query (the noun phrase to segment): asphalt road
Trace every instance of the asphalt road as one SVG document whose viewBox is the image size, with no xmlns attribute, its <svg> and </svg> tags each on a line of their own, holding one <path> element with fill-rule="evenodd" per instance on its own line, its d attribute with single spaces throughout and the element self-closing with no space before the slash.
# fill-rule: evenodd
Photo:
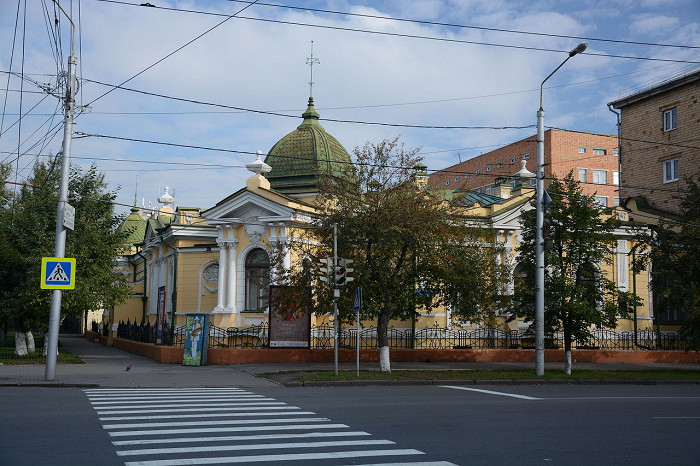
<svg viewBox="0 0 700 466">
<path fill-rule="evenodd" d="M 194 394 L 181 389 L 144 392 L 134 389 L 0 388 L 0 465 L 67 465 L 168 464 L 161 461 L 185 458 L 188 465 L 215 461 L 216 456 L 227 458 L 226 463 L 303 465 L 378 464 L 538 465 L 543 464 L 576 465 L 650 465 L 654 464 L 695 465 L 700 457 L 700 386 L 696 385 L 539 385 L 525 386 L 482 386 L 474 387 L 407 386 L 312 388 L 199 389 Z M 202 408 L 198 397 L 210 397 L 212 408 Z M 165 402 L 176 414 L 166 413 Z"/>
</svg>

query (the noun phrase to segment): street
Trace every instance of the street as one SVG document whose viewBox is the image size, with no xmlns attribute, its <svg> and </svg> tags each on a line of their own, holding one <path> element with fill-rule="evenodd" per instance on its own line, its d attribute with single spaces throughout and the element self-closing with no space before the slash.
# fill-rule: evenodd
<svg viewBox="0 0 700 466">
<path fill-rule="evenodd" d="M 696 464 L 700 449 L 697 439 L 700 428 L 700 388 L 696 385 L 617 385 L 406 386 L 314 388 L 192 389 L 86 389 L 10 387 L 1 388 L 0 465 L 225 464 L 366 464 L 498 465 L 503 464 Z"/>
</svg>

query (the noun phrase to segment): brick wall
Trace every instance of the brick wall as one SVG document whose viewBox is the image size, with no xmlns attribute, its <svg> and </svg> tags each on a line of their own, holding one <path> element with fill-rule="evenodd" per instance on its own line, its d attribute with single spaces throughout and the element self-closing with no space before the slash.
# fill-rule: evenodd
<svg viewBox="0 0 700 466">
<path fill-rule="evenodd" d="M 700 111 L 698 101 L 700 95 L 700 79 L 692 82 L 623 106 L 621 110 L 622 146 L 622 168 L 621 181 L 623 185 L 623 198 L 643 196 L 652 208 L 675 213 L 679 213 L 679 202 L 674 196 L 682 195 L 686 187 L 683 176 L 697 176 L 700 172 Z M 679 181 L 664 182 L 664 162 L 678 159 Z M 677 114 L 677 129 L 664 132 L 664 112 L 675 107 Z"/>
<path fill-rule="evenodd" d="M 578 168 L 586 168 L 587 182 L 582 185 L 583 192 L 589 195 L 597 195 L 606 197 L 608 206 L 614 205 L 614 199 L 617 195 L 617 187 L 613 183 L 613 172 L 617 171 L 618 159 L 614 154 L 617 144 L 617 136 L 559 130 L 546 130 L 545 135 L 545 177 L 549 179 L 553 175 L 563 179 L 571 169 L 578 178 Z M 537 159 L 537 150 L 536 135 L 532 136 L 436 172 L 430 175 L 429 185 L 433 188 L 446 189 L 476 189 L 494 183 L 498 176 L 511 176 L 521 169 L 521 160 L 526 160 L 526 169 L 536 172 Z M 605 170 L 607 184 L 593 184 L 593 170 Z M 593 153 L 593 149 L 604 151 L 604 155 Z M 586 153 L 579 153 L 579 147 L 585 148 Z"/>
</svg>

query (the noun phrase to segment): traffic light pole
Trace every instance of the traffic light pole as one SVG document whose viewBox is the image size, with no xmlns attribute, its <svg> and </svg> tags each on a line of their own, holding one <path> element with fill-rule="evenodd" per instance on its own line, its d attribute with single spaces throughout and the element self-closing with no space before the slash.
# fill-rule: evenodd
<svg viewBox="0 0 700 466">
<path fill-rule="evenodd" d="M 333 289 L 334 313 L 334 374 L 338 376 L 338 363 L 339 365 L 338 356 L 338 305 L 339 289 L 335 282 L 335 278 L 334 276 L 332 285 Z M 338 264 L 337 239 L 337 223 L 333 223 L 333 261 L 334 265 L 333 270 L 335 270 L 335 264 Z"/>
</svg>

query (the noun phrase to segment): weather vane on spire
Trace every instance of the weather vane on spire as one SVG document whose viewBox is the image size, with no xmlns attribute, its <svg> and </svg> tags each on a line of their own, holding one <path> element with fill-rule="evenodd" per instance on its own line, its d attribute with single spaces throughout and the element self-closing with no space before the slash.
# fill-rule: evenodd
<svg viewBox="0 0 700 466">
<path fill-rule="evenodd" d="M 316 64 L 320 64 L 320 60 L 319 59 L 314 57 L 313 54 L 313 41 L 311 41 L 311 56 L 307 58 L 306 63 L 307 64 L 309 65 L 311 70 L 310 74 L 311 78 L 309 82 L 310 88 L 310 96 L 308 97 L 312 98 L 313 96 L 313 65 Z"/>
</svg>

